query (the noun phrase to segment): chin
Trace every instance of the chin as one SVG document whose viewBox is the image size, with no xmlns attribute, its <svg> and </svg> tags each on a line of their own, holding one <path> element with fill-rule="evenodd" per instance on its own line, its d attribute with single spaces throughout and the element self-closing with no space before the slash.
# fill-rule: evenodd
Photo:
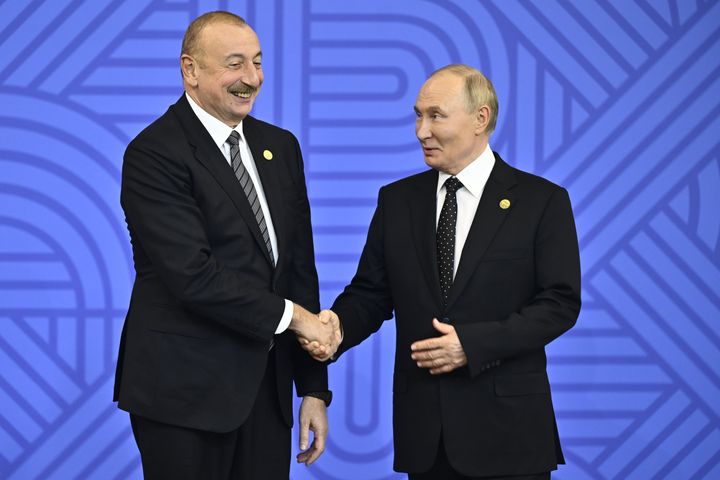
<svg viewBox="0 0 720 480">
<path fill-rule="evenodd" d="M 249 114 L 252 109 L 252 105 L 248 106 L 250 107 L 240 109 L 235 111 L 234 114 L 237 118 L 243 119 Z"/>
<path fill-rule="evenodd" d="M 442 162 L 439 161 L 439 159 L 433 156 L 427 156 L 427 154 L 424 158 L 425 162 L 428 166 L 437 170 L 440 166 Z"/>
</svg>

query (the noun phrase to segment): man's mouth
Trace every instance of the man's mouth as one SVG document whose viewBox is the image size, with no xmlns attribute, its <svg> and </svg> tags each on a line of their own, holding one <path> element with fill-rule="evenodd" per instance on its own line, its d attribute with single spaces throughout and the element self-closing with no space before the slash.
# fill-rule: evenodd
<svg viewBox="0 0 720 480">
<path fill-rule="evenodd" d="M 254 91 L 230 91 L 231 94 L 235 96 L 240 98 L 247 99 L 251 97 L 253 92 Z"/>
</svg>

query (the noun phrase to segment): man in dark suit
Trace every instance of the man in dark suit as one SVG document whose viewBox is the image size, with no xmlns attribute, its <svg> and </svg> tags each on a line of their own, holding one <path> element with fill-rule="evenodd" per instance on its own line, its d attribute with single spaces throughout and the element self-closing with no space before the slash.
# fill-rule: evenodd
<svg viewBox="0 0 720 480">
<path fill-rule="evenodd" d="M 121 200 L 132 241 L 136 278 L 120 346 L 115 392 L 119 407 L 130 412 L 132 428 L 140 451 L 145 479 L 288 479 L 292 417 L 292 380 L 303 399 L 300 410 L 302 461 L 309 465 L 322 453 L 327 430 L 326 405 L 329 401 L 326 367 L 310 358 L 299 346 L 296 335 L 330 344 L 334 329 L 307 310 L 319 311 L 318 285 L 302 159 L 298 142 L 291 133 L 248 116 L 263 80 L 260 45 L 256 34 L 241 18 L 226 12 L 213 12 L 199 17 L 188 28 L 183 43 L 181 66 L 185 93 L 167 112 L 138 135 L 128 146 L 123 163 Z M 315 431 L 313 444 L 307 449 L 309 430 Z"/>
<path fill-rule="evenodd" d="M 545 479 L 563 462 L 546 371 L 545 346 L 575 324 L 580 308 L 580 267 L 575 226 L 567 192 L 556 184 L 508 166 L 487 144 L 497 120 L 498 104 L 492 84 L 476 69 L 454 64 L 435 72 L 422 87 L 416 101 L 416 133 L 423 149 L 425 161 L 432 169 L 382 187 L 356 275 L 332 306 L 332 312 L 323 311 L 320 316 L 339 316 L 344 333 L 339 353 L 359 344 L 395 313 L 397 332 L 394 380 L 394 414 L 395 470 L 409 472 L 410 479 L 457 479 L 480 478 Z M 319 360 L 329 357 L 333 349 L 310 342 L 305 345 Z"/>
</svg>

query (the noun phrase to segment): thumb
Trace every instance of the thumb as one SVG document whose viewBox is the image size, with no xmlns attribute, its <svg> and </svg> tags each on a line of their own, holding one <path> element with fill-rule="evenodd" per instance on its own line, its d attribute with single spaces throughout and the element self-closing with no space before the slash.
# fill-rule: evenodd
<svg viewBox="0 0 720 480">
<path fill-rule="evenodd" d="M 306 450 L 307 448 L 309 437 L 309 424 L 306 422 L 301 422 L 300 429 L 300 450 Z"/>
<path fill-rule="evenodd" d="M 439 321 L 436 317 L 433 320 L 433 325 L 435 329 L 439 332 L 443 334 L 447 334 L 451 332 L 452 332 L 453 328 L 452 326 Z"/>
</svg>

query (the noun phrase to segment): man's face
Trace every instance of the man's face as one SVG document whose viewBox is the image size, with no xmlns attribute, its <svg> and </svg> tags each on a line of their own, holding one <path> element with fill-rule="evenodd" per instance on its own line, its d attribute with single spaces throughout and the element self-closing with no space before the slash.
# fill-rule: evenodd
<svg viewBox="0 0 720 480">
<path fill-rule="evenodd" d="M 465 101 L 464 90 L 464 78 L 451 73 L 441 72 L 428 79 L 419 92 L 414 109 L 416 113 L 416 135 L 422 146 L 426 165 L 454 176 L 481 154 L 487 139 L 482 127 L 483 122 L 476 112 L 468 112 Z"/>
<path fill-rule="evenodd" d="M 203 109 L 229 126 L 233 127 L 240 123 L 249 113 L 259 92 L 263 79 L 260 44 L 256 33 L 247 25 L 242 26 L 222 23 L 209 24 L 201 33 L 198 45 L 198 51 L 194 58 L 183 56 L 183 70 L 185 74 L 186 87 L 193 98 Z M 194 63 L 194 67 L 188 76 L 186 68 L 188 60 Z"/>
</svg>

